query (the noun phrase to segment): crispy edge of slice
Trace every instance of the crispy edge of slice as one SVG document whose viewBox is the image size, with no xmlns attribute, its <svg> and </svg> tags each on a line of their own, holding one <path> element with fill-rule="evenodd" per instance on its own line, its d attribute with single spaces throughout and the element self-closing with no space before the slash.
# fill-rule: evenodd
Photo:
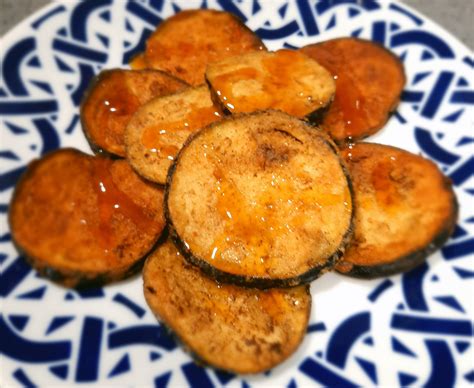
<svg viewBox="0 0 474 388">
<path fill-rule="evenodd" d="M 184 80 L 192 86 L 197 86 L 204 83 L 204 74 L 206 66 L 210 61 L 208 57 L 204 64 L 198 61 L 199 67 L 202 67 L 202 74 L 196 71 L 196 65 L 187 65 L 183 67 L 183 62 L 178 65 L 185 70 L 181 72 L 176 69 L 176 65 L 174 70 L 169 68 L 172 63 L 171 58 L 166 61 L 166 66 L 162 63 L 160 64 L 154 63 L 153 58 L 150 58 L 150 48 L 154 43 L 161 31 L 166 28 L 170 28 L 169 25 L 176 22 L 180 22 L 183 18 L 190 17 L 196 17 L 199 15 L 211 15 L 220 17 L 225 16 L 230 17 L 237 27 L 241 29 L 246 35 L 252 47 L 256 50 L 266 50 L 264 43 L 255 32 L 250 29 L 241 19 L 232 13 L 224 11 L 209 9 L 192 9 L 188 10 L 184 10 L 168 18 L 158 26 L 146 42 L 146 48 L 144 52 L 146 66 L 149 68 L 154 68 L 166 71 Z M 173 57 L 172 53 L 166 52 L 167 56 Z M 222 47 L 223 51 L 229 50 L 227 47 Z M 196 47 L 191 48 L 195 50 Z"/>
<path fill-rule="evenodd" d="M 167 120 L 154 117 L 153 112 L 158 111 L 156 116 L 164 115 L 167 119 L 175 117 L 185 109 L 187 113 L 193 114 L 192 107 L 207 102 L 203 99 L 198 100 L 196 105 L 191 101 L 185 101 L 191 95 L 195 98 L 199 97 L 198 94 L 207 92 L 206 95 L 210 103 L 215 105 L 215 112 L 222 114 L 221 110 L 214 103 L 210 97 L 209 91 L 206 85 L 199 86 L 189 87 L 176 93 L 165 96 L 157 97 L 149 101 L 140 107 L 130 121 L 125 130 L 125 139 L 126 157 L 130 164 L 137 173 L 146 179 L 164 186 L 166 183 L 168 170 L 173 161 L 168 157 L 176 157 L 176 154 L 170 156 L 168 151 L 166 156 L 162 158 L 154 154 L 142 144 L 142 139 L 145 131 L 152 126 L 149 122 L 155 122 L 167 124 Z M 166 108 L 171 104 L 180 107 L 171 113 L 166 112 Z M 186 140 L 181 144 L 171 144 L 171 147 L 176 147 L 179 151 Z M 177 120 L 186 120 L 190 114 Z M 195 133 L 203 128 L 189 130 Z M 208 105 L 204 105 L 199 108 L 204 108 Z"/>
<path fill-rule="evenodd" d="M 71 288 L 78 289 L 84 289 L 102 286 L 109 283 L 119 281 L 135 275 L 141 270 L 146 259 L 151 252 L 162 243 L 163 239 L 166 238 L 165 228 L 160 232 L 155 241 L 147 252 L 128 266 L 117 268 L 114 270 L 102 272 L 95 272 L 74 270 L 69 268 L 57 267 L 45 264 L 43 259 L 41 259 L 22 246 L 16 239 L 13 224 L 13 206 L 25 181 L 27 181 L 35 172 L 39 164 L 55 156 L 57 152 L 69 152 L 81 156 L 93 157 L 93 156 L 73 148 L 63 148 L 51 151 L 39 159 L 32 160 L 28 165 L 26 170 L 17 182 L 11 198 L 10 203 L 7 222 L 12 235 L 12 242 L 17 251 L 25 258 L 26 262 L 34 268 L 40 276 L 48 279 L 60 285 Z"/>
<path fill-rule="evenodd" d="M 360 141 L 376 133 L 382 129 L 397 109 L 400 102 L 401 95 L 406 84 L 406 75 L 405 68 L 399 57 L 389 49 L 378 42 L 372 41 L 367 39 L 352 37 L 342 37 L 303 46 L 299 50 L 313 58 L 311 51 L 312 48 L 321 47 L 326 44 L 336 43 L 342 41 L 352 41 L 356 44 L 361 45 L 370 45 L 381 54 L 387 54 L 393 61 L 400 73 L 403 81 L 399 92 L 395 94 L 393 99 L 386 111 L 386 115 L 380 118 L 379 124 L 371 127 L 358 136 L 352 135 L 342 138 L 337 137 L 332 134 L 330 135 L 338 145 L 343 145 L 349 142 Z M 309 121 L 316 125 L 322 125 L 325 117 L 331 110 L 329 105 L 327 111 L 320 115 L 308 117 Z M 327 133 L 331 133 L 329 129 Z M 315 57 L 314 60 L 318 61 Z"/>
<path fill-rule="evenodd" d="M 209 286 L 204 288 L 204 292 L 240 293 L 249 296 L 263 294 L 273 291 L 243 288 L 233 285 L 220 284 L 213 279 L 207 277 L 197 268 L 189 264 L 182 256 L 178 257 L 179 251 L 173 244 L 172 240 L 167 239 L 147 258 L 143 268 L 143 289 L 146 302 L 156 318 L 170 334 L 194 360 L 198 365 L 209 366 L 226 372 L 241 374 L 256 374 L 277 366 L 289 358 L 299 347 L 305 336 L 312 305 L 312 298 L 308 284 L 296 287 L 304 290 L 307 301 L 303 319 L 304 325 L 298 329 L 286 333 L 290 336 L 297 337 L 292 343 L 290 348 L 276 360 L 271 359 L 265 362 L 246 362 L 246 366 L 242 367 L 240 363 L 227 360 L 226 355 L 222 353 L 215 359 L 196 348 L 197 344 L 193 344 L 192 339 L 197 333 L 183 334 L 168 308 L 163 307 L 164 303 L 168 304 L 172 301 L 162 299 L 169 299 L 169 293 L 165 293 L 165 297 L 160 299 L 160 293 L 157 288 L 168 289 L 169 285 L 160 284 L 156 279 L 156 274 L 159 270 L 166 269 L 172 273 L 165 278 L 180 271 L 180 275 L 185 272 L 189 278 L 197 277 L 202 278 L 202 283 Z M 167 264 L 158 264 L 162 250 L 166 256 L 174 251 L 180 264 L 173 265 Z M 229 330 L 233 330 L 239 316 L 234 316 L 235 320 L 231 323 Z M 280 312 L 282 317 L 292 315 L 291 311 Z M 280 313 L 273 304 L 270 308 L 273 313 Z M 291 289 L 274 290 L 283 293 L 291 292 Z M 219 308 L 215 314 L 220 315 L 226 312 Z M 256 354 L 257 361 L 261 361 L 261 355 Z M 188 306 L 193 303 L 193 299 L 188 299 Z M 177 292 L 174 286 L 170 293 Z M 171 260 L 167 259 L 160 259 L 164 262 Z M 208 302 L 213 303 L 214 297 Z M 216 284 L 216 290 L 211 286 Z M 187 306 L 177 308 L 181 310 Z M 197 335 L 202 335 L 200 330 Z M 236 337 L 232 336 L 231 341 Z M 186 284 L 180 283 L 184 287 Z M 179 299 L 173 301 L 179 302 Z M 198 312 L 203 314 L 202 310 Z M 241 335 L 245 333 L 236 333 Z"/>
<path fill-rule="evenodd" d="M 221 65 L 228 67 L 230 61 L 236 61 L 238 67 L 237 71 L 246 68 L 239 66 L 243 63 L 238 61 L 243 57 L 249 58 L 253 56 L 262 55 L 266 55 L 269 59 L 272 55 L 275 59 L 279 52 L 287 51 L 292 52 L 292 50 L 283 49 L 271 52 L 269 51 L 253 52 L 247 53 L 237 56 L 226 58 L 218 62 L 212 63 L 207 66 L 205 74 L 205 79 L 211 92 L 212 99 L 216 105 L 219 105 L 224 113 L 229 115 L 234 114 L 224 102 L 223 100 L 228 98 L 224 95 L 220 96 L 220 92 L 214 86 L 214 80 L 210 79 L 215 77 L 208 74 L 216 71 L 212 68 Z M 332 91 L 323 105 L 315 105 L 315 109 L 302 116 L 293 115 L 301 119 L 307 119 L 312 125 L 316 126 L 322 122 L 325 115 L 327 114 L 334 99 L 335 93 L 334 81 L 329 71 L 315 60 L 301 51 L 293 51 L 302 55 L 312 62 L 315 62 L 314 66 L 319 72 L 319 76 L 323 77 L 327 75 L 327 80 L 331 85 L 327 87 L 330 91 L 332 85 Z M 272 106 L 264 108 L 268 110 L 275 110 L 280 108 Z M 260 111 L 263 109 L 256 109 L 255 111 L 249 112 L 237 112 L 240 113 L 251 113 Z M 226 74 L 232 74 L 231 72 L 218 75 L 217 78 Z M 292 114 L 283 110 L 282 111 L 288 114 Z"/>
<path fill-rule="evenodd" d="M 136 261 L 126 268 L 119 270 L 100 273 L 88 273 L 81 271 L 76 271 L 68 269 L 59 269 L 52 266 L 46 266 L 38 263 L 42 261 L 22 248 L 17 242 L 11 239 L 16 249 L 25 259 L 28 264 L 38 273 L 40 277 L 47 279 L 61 286 L 78 290 L 84 290 L 104 286 L 113 283 L 120 282 L 140 273 L 146 260 L 149 256 L 163 241 L 163 234 L 161 234 L 157 241 L 153 245 L 150 250 Z"/>
<path fill-rule="evenodd" d="M 79 111 L 82 130 L 91 149 L 94 154 L 101 154 L 114 159 L 119 158 L 125 158 L 126 155 L 120 151 L 111 149 L 99 144 L 102 141 L 97 141 L 92 133 L 86 119 L 85 110 L 93 97 L 97 87 L 114 73 L 123 73 L 127 77 L 143 74 L 156 74 L 164 79 L 168 78 L 174 85 L 169 87 L 169 92 L 153 96 L 152 98 L 163 96 L 176 92 L 188 86 L 186 82 L 169 73 L 156 69 L 142 68 L 134 70 L 115 68 L 113 69 L 107 69 L 102 71 L 93 77 L 89 83 L 81 99 Z M 136 96 L 138 105 L 138 108 L 146 102 L 141 101 L 144 97 Z M 134 116 L 131 113 L 129 120 Z M 130 89 L 129 93 L 135 95 Z M 145 98 L 147 102 L 151 99 Z M 125 125 L 122 132 L 125 132 Z M 124 85 L 129 89 L 131 87 Z"/>
<path fill-rule="evenodd" d="M 412 270 L 425 262 L 429 255 L 435 252 L 445 244 L 452 234 L 456 225 L 459 213 L 459 205 L 455 194 L 453 188 L 451 180 L 439 171 L 443 179 L 443 188 L 451 195 L 451 205 L 452 211 L 446 221 L 440 224 L 442 225 L 429 243 L 419 249 L 413 250 L 401 256 L 390 262 L 381 264 L 364 266 L 351 263 L 344 263 L 344 256 L 336 268 L 337 272 L 346 276 L 369 280 L 381 277 L 394 275 Z M 409 152 L 392 146 L 385 146 L 399 151 Z M 360 143 L 363 144 L 373 144 L 378 145 L 377 143 Z M 356 222 L 354 222 L 354 228 L 356 228 Z"/>
<path fill-rule="evenodd" d="M 455 216 L 452 223 L 442 230 L 439 233 L 432 241 L 430 244 L 419 250 L 410 253 L 400 258 L 393 262 L 379 265 L 369 266 L 352 265 L 352 268 L 347 272 L 341 271 L 336 266 L 336 271 L 341 274 L 346 276 L 369 280 L 398 274 L 407 272 L 419 266 L 425 262 L 428 256 L 435 252 L 443 246 L 452 234 L 457 216 Z"/>
<path fill-rule="evenodd" d="M 213 266 L 206 261 L 195 255 L 179 236 L 172 220 L 168 203 L 169 193 L 174 173 L 180 159 L 181 154 L 187 149 L 194 139 L 200 136 L 207 131 L 212 130 L 214 126 L 220 125 L 225 120 L 234 120 L 240 117 L 245 117 L 268 112 L 275 112 L 280 114 L 288 115 L 279 111 L 271 110 L 248 113 L 241 113 L 232 115 L 218 122 L 213 123 L 202 130 L 190 136 L 185 143 L 170 167 L 168 171 L 167 180 L 164 196 L 164 212 L 168 227 L 169 236 L 175 245 L 183 255 L 184 258 L 192 264 L 198 267 L 208 276 L 215 279 L 220 282 L 232 284 L 244 287 L 261 289 L 278 288 L 287 288 L 307 284 L 321 276 L 325 273 L 334 269 L 343 256 L 344 252 L 352 240 L 354 229 L 355 209 L 354 190 L 348 169 L 343 159 L 339 154 L 339 150 L 327 133 L 313 127 L 307 122 L 300 120 L 303 123 L 308 126 L 309 130 L 317 130 L 333 153 L 338 157 L 340 165 L 346 180 L 352 204 L 349 225 L 342 238 L 338 248 L 328 257 L 323 265 L 314 267 L 303 273 L 295 277 L 287 278 L 272 278 L 253 277 L 228 273 Z"/>
</svg>

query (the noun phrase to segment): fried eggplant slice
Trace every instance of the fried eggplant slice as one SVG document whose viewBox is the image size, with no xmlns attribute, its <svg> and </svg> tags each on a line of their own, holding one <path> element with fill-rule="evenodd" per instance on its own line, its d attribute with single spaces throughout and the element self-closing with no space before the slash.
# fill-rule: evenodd
<svg viewBox="0 0 474 388">
<path fill-rule="evenodd" d="M 392 113 L 397 107 L 406 80 L 403 65 L 399 58 L 389 50 L 376 43 L 356 38 L 340 38 L 320 43 L 308 45 L 299 50 L 315 60 L 330 71 L 336 80 L 336 92 L 334 100 L 329 109 L 322 119 L 321 125 L 333 138 L 337 142 L 341 144 L 347 141 L 353 141 L 360 140 L 375 133 L 383 127 Z"/>
<path fill-rule="evenodd" d="M 214 105 L 206 85 L 186 89 L 175 94 L 155 99 L 146 104 L 138 110 L 127 127 L 125 137 L 127 158 L 135 170 L 146 179 L 165 185 L 169 167 L 189 135 L 211 123 L 220 119 L 222 114 L 218 106 Z"/>
<path fill-rule="evenodd" d="M 94 157 L 72 149 L 61 149 L 31 163 L 17 186 L 10 206 L 9 221 L 14 242 L 40 274 L 69 287 L 84 287 L 90 285 L 98 285 L 124 278 L 137 271 L 143 262 L 142 258 L 151 250 L 161 235 L 164 225 L 162 190 L 140 178 L 124 160 L 113 160 L 100 156 Z"/>
<path fill-rule="evenodd" d="M 224 110 L 233 113 L 246 113 L 269 109 L 277 109 L 300 118 L 317 115 L 331 103 L 335 90 L 335 81 L 329 72 L 315 61 L 298 51 L 286 50 L 280 50 L 275 52 L 269 52 L 265 51 L 249 53 L 209 64 L 206 71 L 206 79 L 210 86 L 213 93 L 213 98 L 221 104 Z"/>
<path fill-rule="evenodd" d="M 260 288 L 295 286 L 312 280 L 335 265 L 351 235 L 352 205 L 350 183 L 334 145 L 325 133 L 316 130 L 307 123 L 279 111 L 266 111 L 253 114 L 240 114 L 210 125 L 189 139 L 170 168 L 165 196 L 165 215 L 170 226 L 170 235 L 188 260 L 219 281 Z"/>
<path fill-rule="evenodd" d="M 355 277 L 370 278 L 385 276 L 407 271 L 424 262 L 429 255 L 444 244 L 454 229 L 457 217 L 457 204 L 450 180 L 442 174 L 434 163 L 422 157 L 397 148 L 384 145 L 368 143 L 359 143 L 343 151 L 352 179 L 355 197 L 355 217 L 353 242 L 346 251 L 341 262 L 336 267 L 339 272 Z"/>
<path fill-rule="evenodd" d="M 153 313 L 168 326 L 192 355 L 200 361 L 219 369 L 241 374 L 257 373 L 270 369 L 288 358 L 296 349 L 305 335 L 311 306 L 311 298 L 308 285 L 294 288 L 264 290 L 248 289 L 232 285 L 223 285 L 205 276 L 196 268 L 183 259 L 171 241 L 162 245 L 147 259 L 143 273 L 145 298 Z"/>
<path fill-rule="evenodd" d="M 265 46 L 258 36 L 247 27 L 233 14 L 221 11 L 200 9 L 182 11 L 161 23 L 146 43 L 145 59 L 149 67 L 166 71 L 184 80 L 194 86 L 204 83 L 204 74 L 207 64 L 224 58 L 258 50 L 264 50 Z"/>
<path fill-rule="evenodd" d="M 139 107 L 153 98 L 174 93 L 185 88 L 187 84 L 171 75 L 160 71 L 151 70 L 132 71 L 128 70 L 114 69 L 101 72 L 92 82 L 88 92 L 86 93 L 81 106 L 81 117 L 82 127 L 92 149 L 96 153 L 104 152 L 125 158 L 124 134 L 125 128 L 132 116 Z"/>
<path fill-rule="evenodd" d="M 129 63 L 130 66 L 132 70 L 139 70 L 148 69 L 148 65 L 146 61 L 145 53 L 143 52 L 134 56 Z"/>
</svg>

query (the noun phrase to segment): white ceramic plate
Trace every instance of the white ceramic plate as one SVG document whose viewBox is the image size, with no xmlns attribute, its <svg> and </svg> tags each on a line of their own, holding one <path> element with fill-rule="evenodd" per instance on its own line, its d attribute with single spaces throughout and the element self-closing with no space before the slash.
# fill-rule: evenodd
<svg viewBox="0 0 474 388">
<path fill-rule="evenodd" d="M 1 135 L 0 152 L 0 260 L 1 266 L 0 295 L 2 299 L 0 325 L 1 385 L 41 386 L 87 385 L 226 386 L 230 387 L 323 385 L 328 386 L 414 385 L 439 386 L 464 385 L 474 381 L 472 340 L 473 336 L 474 224 L 473 210 L 474 178 L 472 107 L 474 100 L 472 69 L 474 64 L 471 52 L 445 31 L 418 13 L 395 1 L 317 1 L 261 0 L 243 1 L 205 0 L 199 1 L 169 0 L 117 1 L 98 0 L 85 2 L 62 1 L 54 2 L 33 15 L 6 34 L 1 43 L 2 81 L 0 92 Z M 16 181 L 28 162 L 57 147 L 71 146 L 90 152 L 78 122 L 78 104 L 91 76 L 104 68 L 126 66 L 131 55 L 143 47 L 144 40 L 157 23 L 181 9 L 201 6 L 229 10 L 240 15 L 250 28 L 258 32 L 270 49 L 295 47 L 336 37 L 351 35 L 383 42 L 404 60 L 408 81 L 399 110 L 384 130 L 369 140 L 397 146 L 433 159 L 453 181 L 460 204 L 459 224 L 454 235 L 442 251 L 433 255 L 427 264 L 406 275 L 371 281 L 352 280 L 335 274 L 327 274 L 312 284 L 313 306 L 308 333 L 296 354 L 269 373 L 250 377 L 235 376 L 197 367 L 165 334 L 145 305 L 140 277 L 85 293 L 64 289 L 36 276 L 11 245 L 7 222 L 8 204 Z"/>
</svg>

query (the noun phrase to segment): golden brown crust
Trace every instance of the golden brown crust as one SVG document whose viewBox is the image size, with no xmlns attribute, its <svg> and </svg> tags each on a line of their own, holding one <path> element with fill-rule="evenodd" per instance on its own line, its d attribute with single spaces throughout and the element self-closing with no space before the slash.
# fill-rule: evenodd
<svg viewBox="0 0 474 388">
<path fill-rule="evenodd" d="M 190 87 L 178 93 L 163 97 L 154 99 L 141 107 L 132 118 L 125 132 L 125 138 L 127 157 L 132 166 L 139 174 L 147 179 L 164 185 L 169 167 L 189 135 L 220 119 L 222 115 L 221 110 L 213 104 L 207 86 L 203 85 L 196 87 Z"/>
<path fill-rule="evenodd" d="M 99 153 L 104 152 L 125 158 L 124 134 L 125 128 L 133 115 L 139 107 L 155 97 L 164 96 L 184 89 L 187 85 L 182 81 L 164 72 L 155 70 L 139 70 L 134 71 L 118 69 L 102 71 L 91 83 L 88 90 L 85 94 L 81 106 L 81 120 L 84 132 L 94 152 Z"/>
<path fill-rule="evenodd" d="M 406 81 L 403 65 L 399 58 L 387 49 L 376 43 L 356 38 L 340 38 L 306 46 L 299 50 L 315 60 L 330 71 L 336 79 L 336 93 L 334 101 L 323 119 L 321 126 L 339 143 L 343 143 L 348 140 L 360 140 L 376 132 L 383 127 L 398 104 L 402 90 Z"/>
<path fill-rule="evenodd" d="M 352 205 L 350 184 L 334 146 L 324 133 L 317 131 L 302 121 L 278 111 L 268 111 L 252 114 L 244 114 L 213 124 L 189 139 L 170 169 L 165 197 L 165 214 L 170 225 L 171 236 L 189 261 L 201 267 L 205 272 L 221 281 L 261 288 L 293 286 L 311 281 L 333 266 L 341 255 L 351 235 Z"/>
<path fill-rule="evenodd" d="M 12 237 L 17 246 L 24 252 L 33 266 L 42 274 L 67 286 L 72 287 L 89 283 L 102 283 L 120 279 L 130 274 L 157 241 L 164 227 L 162 190 L 142 180 L 124 160 L 113 161 L 103 157 L 93 157 L 72 149 L 60 149 L 39 160 L 32 162 L 16 187 L 10 208 L 9 217 Z"/>
<path fill-rule="evenodd" d="M 148 40 L 146 46 L 146 61 L 149 67 L 166 71 L 186 81 L 191 85 L 196 86 L 204 83 L 204 73 L 207 64 L 225 58 L 252 51 L 265 49 L 263 42 L 234 15 L 226 12 L 200 9 L 183 11 L 169 18 L 160 24 Z"/>
<path fill-rule="evenodd" d="M 346 251 L 341 262 L 337 267 L 338 271 L 362 277 L 375 277 L 405 271 L 423 262 L 427 256 L 442 245 L 453 231 L 457 216 L 457 208 L 456 199 L 450 181 L 441 173 L 433 162 L 398 148 L 377 144 L 359 143 L 344 151 L 354 188 L 356 209 L 353 243 Z"/>
<path fill-rule="evenodd" d="M 233 113 L 246 113 L 269 109 L 276 109 L 300 118 L 313 115 L 317 112 L 322 110 L 331 103 L 335 90 L 335 83 L 330 73 L 316 62 L 301 52 L 289 50 L 280 50 L 275 52 L 253 52 L 225 59 L 209 64 L 206 70 L 206 80 L 211 88 L 214 100 L 219 102 L 224 110 Z"/>
<path fill-rule="evenodd" d="M 148 69 L 148 65 L 146 61 L 145 53 L 141 52 L 133 57 L 130 61 L 129 64 L 132 70 L 139 70 Z"/>
<path fill-rule="evenodd" d="M 194 354 L 200 361 L 220 369 L 242 374 L 257 373 L 267 370 L 282 362 L 294 352 L 305 335 L 311 306 L 311 297 L 307 285 L 291 289 L 276 289 L 262 291 L 217 283 L 203 274 L 184 260 L 172 243 L 168 241 L 162 245 L 147 259 L 143 272 L 145 298 L 153 313 L 168 326 L 188 350 Z"/>
</svg>

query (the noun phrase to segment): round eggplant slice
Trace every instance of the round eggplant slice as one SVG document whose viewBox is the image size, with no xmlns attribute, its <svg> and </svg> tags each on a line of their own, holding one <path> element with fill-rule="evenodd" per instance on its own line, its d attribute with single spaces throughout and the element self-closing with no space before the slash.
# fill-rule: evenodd
<svg viewBox="0 0 474 388">
<path fill-rule="evenodd" d="M 311 58 L 298 51 L 286 50 L 280 50 L 275 52 L 255 52 L 221 60 L 208 65 L 206 72 L 206 79 L 210 86 L 215 100 L 219 102 L 224 110 L 233 113 L 246 113 L 269 109 L 277 109 L 300 118 L 317 115 L 331 103 L 335 92 L 335 83 L 330 73 Z"/>
<path fill-rule="evenodd" d="M 152 100 L 140 108 L 130 121 L 125 133 L 125 139 L 128 161 L 139 174 L 147 179 L 165 185 L 169 167 L 189 135 L 197 131 L 207 125 L 220 119 L 222 113 L 218 107 L 213 104 L 208 87 L 204 85 L 198 87 L 188 88 L 181 92 Z"/>
<path fill-rule="evenodd" d="M 450 180 L 442 174 L 434 163 L 422 157 L 394 147 L 369 143 L 359 143 L 343 151 L 352 179 L 355 198 L 355 217 L 353 241 L 336 268 L 339 272 L 352 276 L 364 278 L 373 278 L 407 271 L 424 262 L 429 255 L 444 244 L 454 229 L 457 217 L 457 204 Z"/>
<path fill-rule="evenodd" d="M 327 112 L 322 118 L 321 127 L 329 133 L 337 143 L 360 140 L 375 133 L 384 126 L 390 115 L 397 107 L 406 80 L 403 65 L 399 58 L 387 49 L 376 43 L 356 38 L 340 38 L 303 47 L 299 50 L 312 58 L 331 72 L 336 81 L 336 92 L 334 100 Z"/>
<path fill-rule="evenodd" d="M 258 36 L 247 27 L 233 14 L 221 11 L 200 9 L 183 11 L 169 18 L 159 25 L 155 31 L 147 41 L 146 45 L 145 60 L 149 68 L 164 70 L 184 80 L 190 84 L 196 86 L 204 83 L 204 74 L 207 64 L 225 58 L 257 50 L 264 50 L 265 46 Z"/>
<path fill-rule="evenodd" d="M 241 374 L 257 373 L 270 369 L 288 358 L 296 349 L 305 335 L 311 306 L 311 298 L 308 285 L 285 289 L 257 290 L 222 284 L 205 276 L 196 268 L 183 259 L 171 241 L 162 245 L 147 259 L 143 273 L 145 298 L 152 311 L 178 338 L 189 352 L 199 361 L 219 369 Z"/>
<path fill-rule="evenodd" d="M 334 145 L 324 133 L 316 130 L 306 123 L 279 111 L 269 111 L 254 114 L 240 115 L 212 124 L 190 138 L 169 170 L 168 183 L 165 193 L 165 214 L 170 225 L 171 236 L 189 261 L 201 267 L 206 273 L 220 281 L 261 288 L 293 286 L 311 281 L 335 265 L 351 235 L 352 207 L 350 183 Z"/>
<path fill-rule="evenodd" d="M 132 71 L 128 70 L 114 69 L 101 72 L 92 82 L 88 91 L 85 95 L 81 107 L 81 117 L 82 127 L 92 149 L 96 153 L 108 153 L 125 158 L 124 134 L 126 125 L 139 107 L 153 98 L 167 95 L 186 88 L 187 84 L 169 74 L 159 71 L 151 70 Z"/>
<path fill-rule="evenodd" d="M 161 235 L 164 226 L 162 190 L 142 180 L 124 160 L 113 160 L 103 157 L 93 157 L 72 149 L 62 149 L 51 153 L 41 159 L 31 163 L 16 188 L 10 207 L 9 219 L 13 240 L 38 272 L 64 285 L 74 287 L 97 285 L 127 277 L 140 268 L 143 258 L 153 247 Z"/>
</svg>

